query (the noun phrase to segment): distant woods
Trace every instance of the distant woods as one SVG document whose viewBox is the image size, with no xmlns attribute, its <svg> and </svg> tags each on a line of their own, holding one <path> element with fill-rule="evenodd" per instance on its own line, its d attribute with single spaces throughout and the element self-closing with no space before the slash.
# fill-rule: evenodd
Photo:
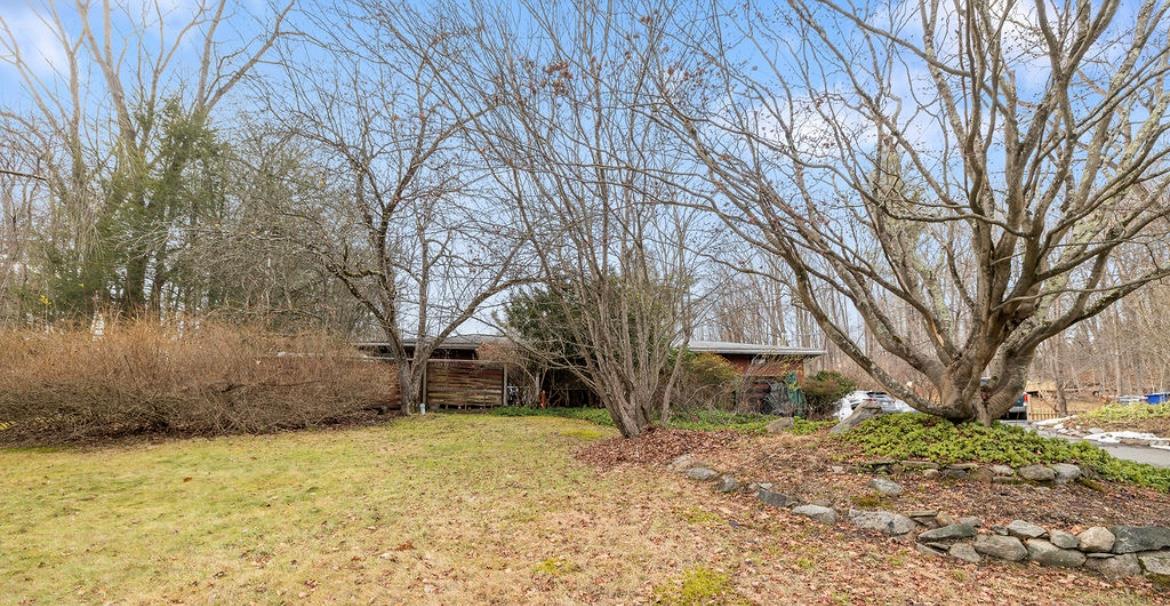
<svg viewBox="0 0 1170 606">
<path fill-rule="evenodd" d="M 630 436 L 669 410 L 678 362 L 672 344 L 694 337 L 826 348 L 823 366 L 865 377 L 925 411 L 958 421 L 995 419 L 1036 379 L 1059 401 L 1169 388 L 1170 164 L 1170 47 L 1166 1 L 952 7 L 913 1 L 844 5 L 818 0 L 722 6 L 642 0 L 606 4 L 448 1 L 427 5 L 386 0 L 273 3 L 250 10 L 224 0 L 189 3 L 51 3 L 27 9 L 46 34 L 34 45 L 4 12 L 0 38 L 6 104 L 0 111 L 0 322 L 16 328 L 90 323 L 97 318 L 214 318 L 291 332 L 310 329 L 385 341 L 403 361 L 399 378 L 408 412 L 417 399 L 423 361 L 440 338 L 460 332 L 497 331 L 501 306 L 513 296 L 545 296 L 565 325 L 552 352 L 589 348 L 587 380 Z"/>
</svg>

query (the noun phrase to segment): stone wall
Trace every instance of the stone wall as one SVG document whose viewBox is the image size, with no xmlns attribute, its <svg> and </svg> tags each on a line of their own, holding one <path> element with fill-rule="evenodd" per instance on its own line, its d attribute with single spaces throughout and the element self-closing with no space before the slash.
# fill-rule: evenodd
<svg viewBox="0 0 1170 606">
<path fill-rule="evenodd" d="M 843 520 L 853 527 L 896 537 L 913 538 L 917 552 L 934 557 L 951 557 L 970 563 L 980 563 L 989 560 L 1020 562 L 1033 561 L 1046 566 L 1088 569 L 1109 578 L 1118 578 L 1143 575 L 1170 582 L 1170 528 L 1150 526 L 1091 527 L 1077 534 L 1054 528 L 1045 528 L 1021 519 L 1004 526 L 985 527 L 978 516 L 958 517 L 940 511 L 876 511 L 852 509 L 842 513 L 824 504 L 802 503 L 774 490 L 768 482 L 745 482 L 697 461 L 690 455 L 683 455 L 670 464 L 672 469 L 697 482 L 713 483 L 717 491 L 727 493 L 743 491 L 753 494 L 765 506 L 787 509 L 794 513 L 832 526 Z M 1080 468 L 1072 464 L 1033 465 L 1017 469 L 1004 466 L 983 467 L 973 464 L 941 467 L 921 462 L 925 473 L 949 474 L 956 477 L 985 473 L 1003 481 L 1060 482 L 1075 480 L 1081 473 Z M 901 494 L 902 487 L 888 478 L 876 477 L 869 483 L 872 489 L 886 497 Z M 898 463 L 881 461 L 863 465 L 870 470 L 915 462 Z"/>
</svg>

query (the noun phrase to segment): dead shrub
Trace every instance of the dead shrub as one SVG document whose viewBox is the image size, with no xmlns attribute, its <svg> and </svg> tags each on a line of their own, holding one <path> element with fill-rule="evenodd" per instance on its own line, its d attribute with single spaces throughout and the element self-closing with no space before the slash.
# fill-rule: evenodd
<svg viewBox="0 0 1170 606">
<path fill-rule="evenodd" d="M 61 443 L 152 433 L 211 435 L 246 432 L 251 433 L 309 427 L 343 420 L 372 407 L 389 405 L 390 370 L 385 364 L 361 358 L 356 350 L 337 339 L 321 335 L 277 336 L 245 328 L 208 324 L 182 334 L 156 324 L 140 323 L 108 327 L 104 336 L 96 338 L 87 331 L 0 331 L 0 443 Z"/>
</svg>

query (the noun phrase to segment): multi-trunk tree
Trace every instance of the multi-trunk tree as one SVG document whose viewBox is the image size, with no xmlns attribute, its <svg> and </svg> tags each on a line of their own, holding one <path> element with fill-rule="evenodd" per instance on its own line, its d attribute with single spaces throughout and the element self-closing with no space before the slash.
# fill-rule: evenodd
<svg viewBox="0 0 1170 606">
<path fill-rule="evenodd" d="M 1160 0 L 1053 3 L 939 3 L 922 0 L 844 5 L 828 0 L 791 0 L 780 7 L 753 3 L 683 22 L 648 22 L 647 28 L 671 31 L 672 56 L 656 65 L 662 105 L 654 109 L 690 150 L 695 167 L 713 184 L 706 203 L 738 236 L 787 265 L 786 283 L 836 346 L 893 392 L 919 410 L 951 419 L 990 422 L 1004 414 L 1025 387 L 1029 367 L 1043 341 L 1100 312 L 1144 285 L 1170 273 L 1163 251 L 1170 237 L 1168 76 L 1167 3 Z M 826 309 L 825 288 L 844 294 L 879 348 L 918 371 L 933 386 L 933 399 L 899 381 Z"/>
</svg>

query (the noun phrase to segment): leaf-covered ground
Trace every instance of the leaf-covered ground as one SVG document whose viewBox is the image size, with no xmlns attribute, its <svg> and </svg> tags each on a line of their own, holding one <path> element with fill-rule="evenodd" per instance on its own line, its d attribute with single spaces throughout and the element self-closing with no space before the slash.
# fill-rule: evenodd
<svg viewBox="0 0 1170 606">
<path fill-rule="evenodd" d="M 634 604 L 641 603 L 872 604 L 1012 603 L 1023 604 L 1156 604 L 1161 597 L 1147 583 L 1110 584 L 1092 576 L 1017 566 L 972 566 L 918 556 L 907 544 L 859 535 L 760 507 L 750 499 L 720 496 L 653 465 L 621 465 L 604 471 L 573 456 L 584 445 L 615 436 L 613 430 L 573 419 L 430 415 L 377 427 L 76 450 L 3 450 L 0 460 L 0 604 L 126 603 L 389 604 Z M 710 449 L 726 448 L 731 441 L 712 439 Z"/>
</svg>

